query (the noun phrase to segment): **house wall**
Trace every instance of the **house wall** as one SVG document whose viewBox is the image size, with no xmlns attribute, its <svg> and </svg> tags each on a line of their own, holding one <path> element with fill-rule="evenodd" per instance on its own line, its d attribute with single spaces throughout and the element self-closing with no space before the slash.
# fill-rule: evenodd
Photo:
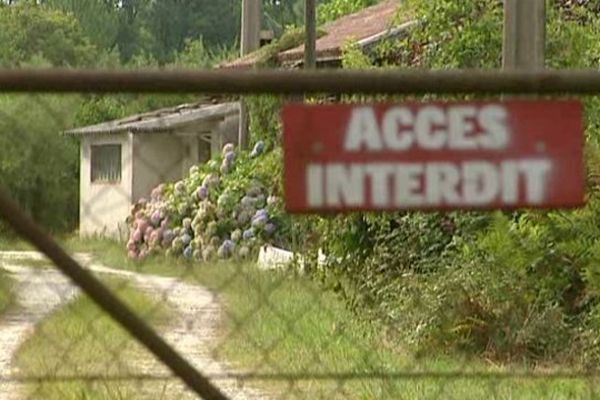
<svg viewBox="0 0 600 400">
<path fill-rule="evenodd" d="M 162 183 L 176 181 L 187 175 L 191 167 L 207 160 L 208 152 L 206 148 L 208 144 L 199 137 L 200 132 L 211 132 L 211 151 L 213 155 L 220 152 L 223 145 L 228 142 L 237 143 L 239 118 L 235 115 L 225 119 L 221 124 L 196 126 L 192 129 L 185 130 L 172 134 L 158 133 L 154 134 L 146 133 L 133 135 L 133 203 L 141 198 L 148 197 L 154 187 Z"/>
<path fill-rule="evenodd" d="M 155 187 L 164 182 L 172 182 L 181 179 L 183 175 L 197 158 L 197 151 L 194 151 L 193 143 L 196 138 L 180 137 L 176 135 L 160 133 L 154 134 L 145 133 L 134 135 L 133 140 L 134 151 L 133 156 L 133 202 L 137 201 L 141 198 L 147 198 Z"/>
<path fill-rule="evenodd" d="M 100 235 L 121 238 L 126 234 L 126 226 L 125 221 L 130 211 L 132 192 L 132 138 L 130 134 L 125 133 L 121 134 L 113 134 L 86 136 L 81 138 L 80 155 L 81 159 L 80 170 L 80 236 Z M 117 183 L 105 183 L 91 182 L 91 146 L 102 144 L 121 144 L 121 181 Z"/>
<path fill-rule="evenodd" d="M 239 114 L 235 114 L 226 117 L 222 122 L 218 125 L 216 134 L 212 135 L 211 151 L 213 155 L 220 153 L 223 146 L 227 143 L 234 143 L 237 147 L 238 142 L 239 128 Z"/>
</svg>

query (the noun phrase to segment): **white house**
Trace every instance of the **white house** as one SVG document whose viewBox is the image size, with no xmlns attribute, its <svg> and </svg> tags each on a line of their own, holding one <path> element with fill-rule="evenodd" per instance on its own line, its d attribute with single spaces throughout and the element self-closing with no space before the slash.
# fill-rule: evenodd
<svg viewBox="0 0 600 400">
<path fill-rule="evenodd" d="M 204 103 L 187 104 L 86 127 L 69 130 L 66 134 L 78 136 L 81 144 L 80 179 L 80 236 L 102 235 L 124 238 L 127 232 L 125 221 L 133 205 L 141 198 L 149 196 L 152 189 L 161 183 L 181 179 L 188 171 L 191 166 L 207 160 L 227 142 L 237 142 L 239 119 L 239 103 L 208 104 Z"/>
</svg>

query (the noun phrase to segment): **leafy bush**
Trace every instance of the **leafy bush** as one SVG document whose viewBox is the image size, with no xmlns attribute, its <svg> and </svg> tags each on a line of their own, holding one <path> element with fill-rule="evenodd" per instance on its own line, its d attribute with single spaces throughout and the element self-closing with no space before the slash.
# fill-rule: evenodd
<svg viewBox="0 0 600 400">
<path fill-rule="evenodd" d="M 0 32 L 0 66 L 7 67 L 17 67 L 29 62 L 33 57 L 40 57 L 46 60 L 54 66 L 74 67 L 79 66 L 90 66 L 96 63 L 100 54 L 85 36 L 77 20 L 71 15 L 37 6 L 28 2 L 22 2 L 18 4 L 9 6 L 0 4 L 0 24 L 2 28 Z"/>
<path fill-rule="evenodd" d="M 317 14 L 320 23 L 324 23 L 333 21 L 345 15 L 350 14 L 377 3 L 377 0 L 331 0 L 318 6 Z"/>
<path fill-rule="evenodd" d="M 0 96 L 0 186 L 6 189 L 17 202 L 39 223 L 49 229 L 61 231 L 73 229 L 78 217 L 74 211 L 78 209 L 78 183 L 79 171 L 78 144 L 71 138 L 58 135 L 61 131 L 73 121 L 73 109 L 77 109 L 79 97 L 7 95 Z"/>
<path fill-rule="evenodd" d="M 411 275 L 405 279 L 406 285 L 400 289 L 398 319 L 410 328 L 405 331 L 406 336 L 422 350 L 432 348 L 483 353 L 489 357 L 505 359 L 545 359 L 558 356 L 567 351 L 565 344 L 573 341 L 580 318 L 594 305 L 596 295 L 592 295 L 583 283 L 586 271 L 594 270 L 598 259 L 593 250 L 587 256 L 581 252 L 583 246 L 597 247 L 600 243 L 596 237 L 598 228 L 586 229 L 577 223 L 589 220 L 590 213 L 596 214 L 598 199 L 591 205 L 570 218 L 561 213 L 527 213 L 511 216 L 500 213 L 494 215 L 491 224 L 472 240 L 459 243 L 460 251 L 441 269 L 430 275 L 423 276 Z M 593 240 L 581 240 L 582 232 Z"/>
</svg>

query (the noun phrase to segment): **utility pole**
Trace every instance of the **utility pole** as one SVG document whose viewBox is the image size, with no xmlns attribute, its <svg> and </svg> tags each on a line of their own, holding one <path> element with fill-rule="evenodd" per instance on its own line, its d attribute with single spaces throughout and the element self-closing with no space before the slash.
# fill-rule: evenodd
<svg viewBox="0 0 600 400">
<path fill-rule="evenodd" d="M 241 42 L 241 56 L 246 55 L 258 49 L 260 45 L 260 36 L 262 16 L 262 0 L 242 0 Z M 249 139 L 248 129 L 249 123 L 247 106 L 243 98 L 240 101 L 240 118 L 238 138 L 238 146 L 245 149 L 248 145 Z"/>
<path fill-rule="evenodd" d="M 314 69 L 316 66 L 316 0 L 305 0 L 305 52 L 304 69 Z"/>
<path fill-rule="evenodd" d="M 545 55 L 546 17 L 545 0 L 504 0 L 504 27 L 503 50 L 503 69 L 513 69 L 530 70 L 543 69 L 545 64 Z"/>
<path fill-rule="evenodd" d="M 260 44 L 260 37 L 262 14 L 262 0 L 242 0 L 241 43 L 241 57 L 258 49 Z"/>
</svg>

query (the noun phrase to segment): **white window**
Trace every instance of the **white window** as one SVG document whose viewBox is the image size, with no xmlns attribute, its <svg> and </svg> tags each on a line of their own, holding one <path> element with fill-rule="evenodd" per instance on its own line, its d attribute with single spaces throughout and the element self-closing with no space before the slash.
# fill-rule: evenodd
<svg viewBox="0 0 600 400">
<path fill-rule="evenodd" d="M 108 144 L 104 145 L 91 145 L 91 182 L 95 182 L 116 183 L 121 181 L 121 145 L 117 144 Z"/>
</svg>

